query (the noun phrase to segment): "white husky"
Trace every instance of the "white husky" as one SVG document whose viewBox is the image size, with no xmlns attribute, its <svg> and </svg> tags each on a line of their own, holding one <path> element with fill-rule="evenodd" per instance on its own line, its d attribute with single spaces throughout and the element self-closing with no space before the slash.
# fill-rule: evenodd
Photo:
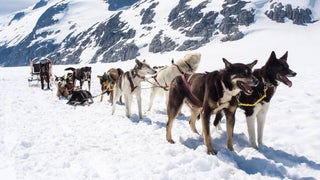
<svg viewBox="0 0 320 180">
<path fill-rule="evenodd" d="M 131 107 L 133 96 L 134 95 L 136 96 L 138 105 L 139 117 L 141 120 L 142 118 L 141 101 L 141 81 L 145 81 L 145 75 L 151 74 L 149 75 L 156 74 L 156 70 L 152 69 L 145 61 L 145 60 L 142 62 L 137 59 L 135 60 L 136 64 L 134 68 L 129 71 L 125 72 L 117 81 L 114 88 L 115 93 L 114 94 L 112 108 L 112 115 L 114 114 L 116 106 L 116 101 L 122 94 L 123 96 L 125 101 L 126 111 L 126 115 L 129 119 L 131 115 Z"/>
<path fill-rule="evenodd" d="M 173 61 L 172 65 L 163 67 L 162 69 L 158 70 L 158 73 L 151 80 L 151 90 L 148 111 L 150 111 L 152 107 L 154 99 L 157 94 L 163 94 L 163 92 L 165 92 L 166 100 L 166 105 L 168 101 L 168 88 L 172 80 L 177 76 L 183 74 L 187 72 L 195 72 L 197 69 L 200 62 L 201 57 L 201 53 L 193 53 L 191 54 L 186 54 L 183 59 L 181 59 L 175 63 Z"/>
</svg>

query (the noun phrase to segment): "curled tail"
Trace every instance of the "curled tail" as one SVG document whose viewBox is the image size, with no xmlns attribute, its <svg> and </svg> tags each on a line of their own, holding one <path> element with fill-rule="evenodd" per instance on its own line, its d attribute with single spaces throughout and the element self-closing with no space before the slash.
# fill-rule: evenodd
<svg viewBox="0 0 320 180">
<path fill-rule="evenodd" d="M 68 67 L 70 68 L 66 68 L 65 71 L 69 70 L 74 71 L 76 69 L 72 67 Z"/>
</svg>

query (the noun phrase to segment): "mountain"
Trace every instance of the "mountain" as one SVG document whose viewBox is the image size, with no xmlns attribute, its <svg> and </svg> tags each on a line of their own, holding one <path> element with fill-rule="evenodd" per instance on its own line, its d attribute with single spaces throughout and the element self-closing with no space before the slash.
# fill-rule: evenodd
<svg viewBox="0 0 320 180">
<path fill-rule="evenodd" d="M 173 0 L 169 2 L 157 0 L 40 0 L 37 4 L 22 11 L 0 18 L 0 66 L 17 66 L 28 65 L 30 60 L 40 56 L 45 56 L 53 60 L 55 64 L 70 64 L 126 61 L 150 53 L 163 53 L 175 51 L 184 51 L 195 50 L 212 42 L 219 43 L 229 41 L 236 41 L 250 35 L 250 26 L 258 21 L 260 16 L 264 16 L 277 23 L 292 23 L 298 26 L 306 26 L 319 20 L 320 16 L 316 10 L 320 8 L 320 2 L 315 0 L 303 0 L 299 1 L 289 0 L 255 0 L 251 1 L 235 0 L 216 1 L 208 0 L 195 1 L 187 0 Z"/>
</svg>

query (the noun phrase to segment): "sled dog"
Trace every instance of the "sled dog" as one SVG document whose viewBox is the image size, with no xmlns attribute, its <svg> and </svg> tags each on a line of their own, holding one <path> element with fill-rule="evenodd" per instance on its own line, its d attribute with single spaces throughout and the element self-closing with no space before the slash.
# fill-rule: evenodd
<svg viewBox="0 0 320 180">
<path fill-rule="evenodd" d="M 136 96 L 138 105 L 139 117 L 141 120 L 142 118 L 141 101 L 141 82 L 145 80 L 145 76 L 147 75 L 151 75 L 156 73 L 156 70 L 155 70 L 148 65 L 145 60 L 141 62 L 137 58 L 135 61 L 136 64 L 133 69 L 124 73 L 117 81 L 114 88 L 114 94 L 112 106 L 112 114 L 114 114 L 116 106 L 116 101 L 122 94 L 123 96 L 125 101 L 126 115 L 129 119 L 130 118 L 131 112 L 131 107 L 133 96 L 134 95 Z"/>
<path fill-rule="evenodd" d="M 215 71 L 208 73 L 202 73 L 186 74 L 178 76 L 172 80 L 169 90 L 169 96 L 167 108 L 168 120 L 166 128 L 166 138 L 168 142 L 173 143 L 171 132 L 173 122 L 180 110 L 184 102 L 190 107 L 191 113 L 189 123 L 192 131 L 198 133 L 195 126 L 195 122 L 199 114 L 201 115 L 202 125 L 202 130 L 204 138 L 204 144 L 206 145 L 208 154 L 216 154 L 216 152 L 212 146 L 211 142 L 210 127 L 210 115 L 222 110 L 226 114 L 227 120 L 227 147 L 231 150 L 233 150 L 232 137 L 235 120 L 236 102 L 234 96 L 238 95 L 241 91 L 247 94 L 251 94 L 253 90 L 251 86 L 257 85 L 257 79 L 252 74 L 252 68 L 258 62 L 256 60 L 249 64 L 235 63 L 233 64 L 223 58 L 223 61 L 225 65 L 224 69 Z"/>
<path fill-rule="evenodd" d="M 258 69 L 255 69 L 253 73 L 255 77 L 257 77 L 259 81 L 258 87 L 253 87 L 253 93 L 249 95 L 241 92 L 238 98 L 238 105 L 244 110 L 246 117 L 248 133 L 249 137 L 249 141 L 252 147 L 257 148 L 256 140 L 255 127 L 255 119 L 257 119 L 258 144 L 261 145 L 263 144 L 263 132 L 270 101 L 276 91 L 276 89 L 279 84 L 278 82 L 281 82 L 289 87 L 292 87 L 292 82 L 287 77 L 294 77 L 297 73 L 291 70 L 287 62 L 288 52 L 287 52 L 281 57 L 278 60 L 274 51 L 273 50 L 268 60 L 264 66 Z M 223 116 L 220 112 L 215 118 L 214 125 L 217 126 Z"/>
<path fill-rule="evenodd" d="M 74 86 L 76 85 L 75 81 L 78 80 L 80 81 L 80 89 L 82 89 L 82 84 L 83 86 L 84 81 L 88 81 L 88 88 L 90 92 L 91 80 L 91 67 L 86 66 L 84 67 L 83 67 L 76 69 L 72 67 L 67 68 L 64 70 L 70 70 L 74 73 L 72 75 L 72 79 Z"/>
<path fill-rule="evenodd" d="M 104 93 L 107 93 L 110 97 L 110 102 L 113 103 L 114 86 L 116 82 L 123 73 L 124 73 L 122 69 L 118 68 L 112 68 L 107 71 L 108 72 L 101 75 L 96 76 L 98 77 L 100 81 L 101 89 L 102 92 L 100 98 L 100 102 L 104 101 L 103 100 Z M 122 100 L 120 96 L 120 101 L 122 104 Z"/>
<path fill-rule="evenodd" d="M 68 98 L 69 94 L 69 92 L 66 86 L 67 83 L 66 82 L 65 75 L 61 76 L 58 76 L 54 75 L 55 79 L 54 77 L 54 82 L 56 86 L 57 90 L 57 93 L 56 94 L 59 99 L 62 97 L 67 98 Z"/>
<path fill-rule="evenodd" d="M 79 105 L 84 105 L 93 103 L 93 98 L 90 92 L 86 90 L 78 89 L 73 91 L 69 100 L 67 103 L 67 104 L 76 106 Z"/>
<path fill-rule="evenodd" d="M 158 70 L 158 73 L 152 77 L 154 78 L 150 80 L 150 81 L 152 85 L 151 86 L 150 101 L 149 102 L 148 111 L 150 111 L 152 107 L 154 99 L 155 98 L 157 94 L 161 94 L 165 93 L 166 100 L 166 104 L 167 104 L 168 98 L 168 91 L 167 91 L 170 84 L 174 77 L 183 74 L 187 72 L 195 72 L 197 69 L 200 62 L 201 57 L 201 53 L 193 53 L 191 54 L 187 54 L 180 60 L 176 62 L 171 62 L 173 63 L 169 66 L 165 66 Z"/>
</svg>

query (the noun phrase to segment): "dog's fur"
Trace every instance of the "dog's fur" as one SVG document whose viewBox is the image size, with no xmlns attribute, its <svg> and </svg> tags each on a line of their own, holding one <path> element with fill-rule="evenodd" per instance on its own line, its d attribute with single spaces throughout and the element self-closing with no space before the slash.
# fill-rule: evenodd
<svg viewBox="0 0 320 180">
<path fill-rule="evenodd" d="M 110 102 L 113 103 L 114 87 L 114 86 L 116 82 L 119 78 L 124 72 L 122 69 L 118 68 L 112 68 L 107 71 L 108 72 L 101 75 L 96 76 L 99 78 L 101 87 L 101 94 L 100 101 L 101 103 L 103 101 L 103 97 L 105 93 L 109 94 L 110 98 Z M 122 99 L 120 95 L 120 100 L 119 98 L 120 103 L 122 103 Z"/>
<path fill-rule="evenodd" d="M 62 97 L 67 98 L 68 98 L 69 94 L 69 93 L 66 88 L 66 82 L 65 75 L 61 76 L 59 76 L 53 75 L 55 76 L 54 81 L 55 84 L 57 88 L 57 92 L 56 94 L 59 99 Z"/>
<path fill-rule="evenodd" d="M 191 112 L 189 123 L 193 132 L 197 133 L 195 122 L 199 114 L 201 114 L 204 142 L 207 147 L 208 154 L 214 154 L 216 153 L 211 144 L 210 128 L 209 123 L 211 114 L 221 110 L 223 110 L 227 118 L 227 145 L 230 150 L 233 150 L 232 137 L 235 120 L 236 102 L 235 97 L 239 92 L 244 91 L 249 94 L 253 91 L 251 87 L 257 83 L 256 77 L 252 76 L 251 68 L 258 62 L 256 60 L 247 65 L 239 63 L 232 64 L 225 59 L 223 59 L 225 65 L 225 69 L 208 73 L 197 73 L 178 76 L 172 80 L 169 92 L 169 99 L 167 107 L 168 120 L 166 130 L 166 139 L 171 143 L 175 143 L 172 139 L 171 131 L 173 122 L 185 101 L 190 108 Z"/>
<path fill-rule="evenodd" d="M 131 107 L 133 96 L 134 94 L 136 97 L 138 105 L 139 117 L 141 119 L 142 119 L 141 98 L 141 83 L 145 78 L 146 75 L 151 75 L 156 73 L 156 71 L 149 66 L 145 61 L 145 60 L 141 62 L 137 59 L 135 60 L 136 64 L 135 67 L 131 70 L 124 73 L 117 81 L 114 87 L 114 94 L 112 108 L 112 114 L 114 114 L 116 106 L 116 100 L 122 95 L 124 96 L 126 109 L 126 115 L 129 119 L 131 115 Z"/>
<path fill-rule="evenodd" d="M 80 82 L 80 88 L 81 90 L 84 82 L 84 81 L 88 81 L 88 88 L 90 92 L 91 84 L 91 75 L 92 71 L 91 67 L 87 66 L 86 66 L 84 67 L 83 67 L 76 69 L 72 67 L 67 68 L 64 70 L 69 70 L 73 71 L 72 77 L 72 81 L 75 86 L 76 84 L 76 82 L 74 81 L 79 80 Z"/>
<path fill-rule="evenodd" d="M 40 62 L 40 77 L 41 85 L 41 89 L 44 89 L 44 82 L 48 83 L 47 84 L 47 89 L 50 89 L 50 82 L 51 72 L 52 62 L 49 60 L 44 61 L 46 62 Z"/>
<path fill-rule="evenodd" d="M 239 102 L 250 105 L 255 103 L 260 98 L 265 94 L 267 96 L 260 102 L 254 106 L 239 106 L 244 110 L 246 117 L 249 139 L 249 141 L 252 147 L 257 148 L 255 130 L 255 120 L 257 117 L 257 120 L 258 145 L 263 145 L 263 133 L 265 121 L 269 106 L 270 101 L 276 91 L 277 86 L 279 81 L 290 87 L 292 86 L 292 82 L 286 77 L 294 77 L 297 73 L 291 70 L 287 62 L 288 52 L 285 53 L 281 58 L 277 59 L 275 52 L 272 52 L 268 60 L 264 66 L 258 69 L 255 69 L 253 73 L 259 80 L 258 86 L 253 88 L 253 93 L 250 95 L 248 95 L 241 93 L 239 98 Z M 220 114 L 215 117 L 214 125 L 217 126 L 223 116 Z M 265 89 L 267 93 L 264 93 Z"/>
<path fill-rule="evenodd" d="M 75 90 L 73 91 L 69 100 L 67 103 L 67 104 L 76 106 L 77 105 L 85 105 L 93 103 L 93 98 L 90 92 L 86 90 L 78 89 L 80 90 Z"/>
<path fill-rule="evenodd" d="M 197 69 L 200 62 L 201 57 L 201 53 L 193 53 L 191 54 L 187 54 L 180 60 L 176 62 L 177 63 L 172 62 L 172 65 L 163 67 L 159 69 L 157 75 L 153 76 L 153 79 L 150 80 L 151 84 L 151 90 L 149 102 L 148 111 L 150 111 L 152 107 L 154 99 L 155 98 L 157 94 L 161 94 L 165 93 L 166 100 L 166 104 L 167 106 L 168 98 L 168 94 L 169 94 L 167 90 L 172 80 L 177 76 L 187 72 L 195 72 Z"/>
</svg>

